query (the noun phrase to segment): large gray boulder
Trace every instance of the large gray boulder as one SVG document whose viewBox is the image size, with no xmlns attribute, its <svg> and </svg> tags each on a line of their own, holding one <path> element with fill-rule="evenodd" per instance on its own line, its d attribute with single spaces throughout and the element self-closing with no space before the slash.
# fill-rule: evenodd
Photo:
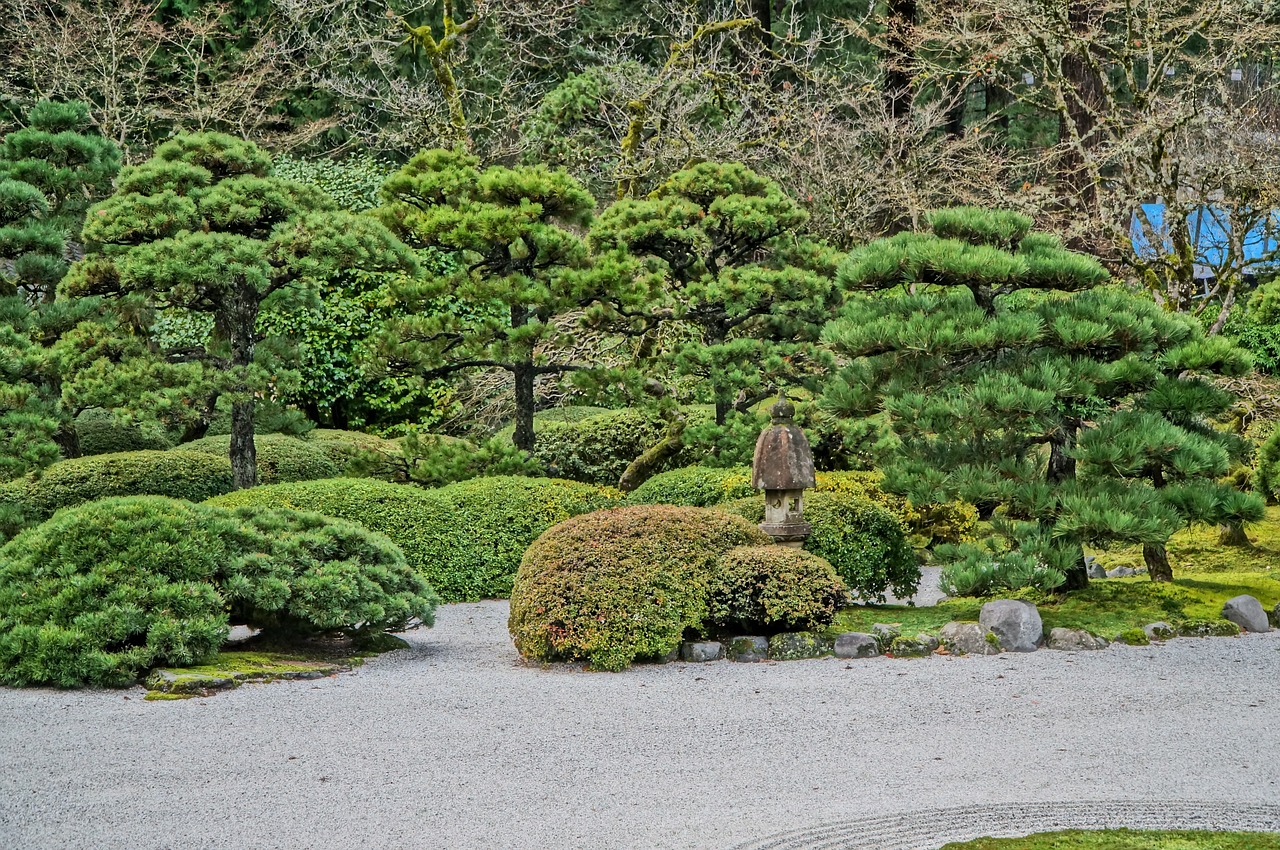
<svg viewBox="0 0 1280 850">
<path fill-rule="evenodd" d="M 715 641 L 705 641 L 701 642 L 687 641 L 682 644 L 682 660 L 695 663 L 704 663 L 723 659 L 725 655 L 723 644 Z"/>
<path fill-rule="evenodd" d="M 1222 617 L 1234 623 L 1249 632 L 1266 632 L 1270 630 L 1270 625 L 1265 610 L 1259 601 L 1255 597 L 1246 594 L 1234 597 L 1225 603 L 1222 610 Z"/>
<path fill-rule="evenodd" d="M 879 643 L 872 634 L 851 632 L 838 635 L 834 643 L 834 653 L 837 658 L 850 659 L 878 657 L 881 653 Z"/>
<path fill-rule="evenodd" d="M 1051 630 L 1046 646 L 1050 649 L 1065 651 L 1093 651 L 1107 648 L 1110 644 L 1106 639 L 1082 629 L 1074 629 L 1059 627 Z"/>
<path fill-rule="evenodd" d="M 1043 625 L 1042 620 L 1035 605 L 1027 601 L 1003 599 L 985 603 L 980 611 L 979 622 L 994 632 L 999 640 L 1001 648 L 1007 651 L 1024 652 L 1035 651 L 1044 642 Z"/>
<path fill-rule="evenodd" d="M 741 636 L 731 638 L 728 642 L 726 654 L 730 661 L 749 663 L 767 660 L 769 646 L 768 639 L 762 636 Z"/>
<path fill-rule="evenodd" d="M 941 629 L 939 635 L 942 644 L 950 652 L 967 655 L 995 655 L 1001 653 L 999 640 L 990 629 L 979 623 L 949 622 Z"/>
</svg>

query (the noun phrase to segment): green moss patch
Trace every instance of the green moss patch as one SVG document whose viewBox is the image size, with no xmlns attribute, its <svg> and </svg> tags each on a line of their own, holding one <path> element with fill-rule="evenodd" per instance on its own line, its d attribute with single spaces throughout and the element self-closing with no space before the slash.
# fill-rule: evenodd
<svg viewBox="0 0 1280 850">
<path fill-rule="evenodd" d="M 168 667 L 154 669 L 143 683 L 148 690 L 145 700 L 169 700 L 211 695 L 217 691 L 235 688 L 246 682 L 266 682 L 282 680 L 317 679 L 348 671 L 361 664 L 369 657 L 408 645 L 402 640 L 386 633 L 374 636 L 356 646 L 341 644 L 328 647 L 296 647 L 281 651 L 273 648 L 234 650 L 219 653 L 210 663 L 188 667 Z"/>
<path fill-rule="evenodd" d="M 1100 831 L 1084 831 L 1076 830 L 1038 834 L 1026 837 L 1005 839 L 984 838 L 969 842 L 947 844 L 941 850 L 1280 850 L 1280 833 L 1227 833 L 1200 831 L 1144 831 L 1121 829 Z"/>
</svg>

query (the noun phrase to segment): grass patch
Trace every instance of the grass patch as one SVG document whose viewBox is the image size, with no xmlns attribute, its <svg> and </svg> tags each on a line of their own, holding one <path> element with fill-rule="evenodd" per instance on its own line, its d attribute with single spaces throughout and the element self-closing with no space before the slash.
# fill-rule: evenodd
<svg viewBox="0 0 1280 850">
<path fill-rule="evenodd" d="M 969 842 L 947 844 L 941 850 L 1280 850 L 1280 833 L 1230 833 L 1199 831 L 1144 831 L 1121 829 L 1114 830 L 1084 831 L 1076 830 L 1038 834 L 1020 838 L 1002 839 L 984 838 Z"/>
<path fill-rule="evenodd" d="M 1280 506 L 1269 506 L 1263 520 L 1246 528 L 1247 535 L 1254 543 L 1253 549 L 1225 546 L 1218 542 L 1219 530 L 1211 526 L 1197 526 L 1180 531 L 1171 538 L 1167 546 L 1169 559 L 1175 575 L 1212 573 L 1269 572 L 1274 576 L 1280 576 Z M 1108 569 L 1120 567 L 1145 568 L 1140 546 L 1092 551 L 1100 563 Z"/>
<path fill-rule="evenodd" d="M 1224 601 L 1244 593 L 1255 597 L 1270 611 L 1280 600 L 1280 508 L 1273 507 L 1257 529 L 1258 551 L 1243 550 L 1218 544 L 1215 529 L 1185 531 L 1169 547 L 1182 544 L 1183 564 L 1176 567 L 1173 583 L 1154 583 L 1144 575 L 1123 579 L 1094 580 L 1086 589 L 1063 595 L 1042 595 L 1024 592 L 1004 595 L 1025 598 L 1037 604 L 1047 633 L 1057 627 L 1080 629 L 1111 639 L 1154 622 L 1219 621 Z M 899 624 L 902 634 L 935 633 L 949 621 L 977 621 L 983 600 L 957 598 L 926 609 L 903 606 L 855 606 L 841 610 L 827 633 L 832 635 L 848 631 L 869 632 L 874 623 Z M 1136 550 L 1137 564 L 1141 564 L 1141 550 Z"/>
</svg>

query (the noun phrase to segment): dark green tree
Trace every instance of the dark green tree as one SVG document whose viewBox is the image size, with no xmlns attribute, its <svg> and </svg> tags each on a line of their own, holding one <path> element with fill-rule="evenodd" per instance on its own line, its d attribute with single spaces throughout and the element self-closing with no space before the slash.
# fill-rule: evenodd
<svg viewBox="0 0 1280 850">
<path fill-rule="evenodd" d="M 74 424 L 78 406 L 65 395 L 66 378 L 88 357 L 108 356 L 99 343 L 112 334 L 93 299 L 54 300 L 58 284 L 68 269 L 68 257 L 76 251 L 86 206 L 109 193 L 111 180 L 120 167 L 120 154 L 114 145 L 91 131 L 87 108 L 83 104 L 41 102 L 31 109 L 26 127 L 6 135 L 0 145 L 0 479 L 45 466 L 59 456 L 76 457 L 79 453 Z M 86 335 L 59 345 L 59 341 L 82 323 L 98 342 L 86 349 L 81 343 Z"/>
<path fill-rule="evenodd" d="M 830 307 L 835 259 L 833 253 L 801 236 L 808 215 L 773 182 L 738 163 L 704 163 L 676 173 L 646 199 L 622 199 L 604 211 L 591 229 L 591 244 L 597 258 L 595 276 L 620 281 L 600 301 L 593 318 L 641 338 L 641 356 L 651 349 L 653 333 L 663 323 L 678 323 L 688 330 L 663 356 L 678 374 L 698 379 L 716 406 L 716 424 L 724 425 L 731 410 L 743 411 L 773 393 L 777 384 L 802 374 L 814 353 L 811 346 Z"/>
<path fill-rule="evenodd" d="M 270 157 L 253 144 L 215 132 L 180 136 L 160 146 L 150 161 L 122 171 L 114 195 L 89 210 L 84 231 L 88 253 L 67 278 L 66 291 L 74 295 L 114 295 L 144 318 L 158 311 L 189 311 L 212 316 L 212 333 L 206 342 L 189 350 L 162 352 L 169 360 L 195 360 L 208 367 L 213 391 L 230 395 L 232 423 L 230 455 L 237 489 L 256 483 L 253 417 L 256 395 L 265 391 L 268 377 L 264 364 L 254 364 L 259 341 L 256 324 L 264 304 L 306 300 L 314 283 L 347 269 L 386 270 L 414 268 L 413 255 L 373 217 L 344 212 L 321 190 L 272 176 Z"/>
<path fill-rule="evenodd" d="M 579 229 L 589 224 L 595 201 L 572 176 L 540 167 L 493 167 L 480 171 L 478 159 L 463 152 L 436 149 L 419 153 L 383 186 L 385 203 L 376 214 L 412 247 L 435 249 L 453 256 L 457 263 L 457 273 L 429 276 L 401 287 L 398 294 L 405 316 L 389 325 L 384 348 L 389 363 L 427 381 L 478 369 L 501 369 L 513 375 L 516 412 L 513 444 L 526 452 L 534 447 L 535 380 L 539 377 L 586 370 L 591 366 L 572 355 L 570 336 L 558 321 L 588 300 L 582 276 L 574 273 L 586 264 L 587 250 Z"/>
<path fill-rule="evenodd" d="M 1247 517 L 1253 509 L 1216 488 L 1212 477 L 1225 471 L 1226 451 L 1207 432 L 1206 418 L 1221 402 L 1200 376 L 1247 370 L 1247 357 L 1223 339 L 1205 339 L 1196 322 L 1161 310 L 1145 298 L 1108 285 L 1108 275 L 1093 258 L 1065 250 L 1054 237 L 1029 233 L 1032 221 L 1018 213 L 955 209 L 932 213 L 930 233 L 903 233 L 851 253 L 837 278 L 850 295 L 841 316 L 826 328 L 825 337 L 848 363 L 827 387 L 824 404 L 843 415 L 885 411 L 902 445 L 887 475 L 887 486 L 923 505 L 963 498 L 993 520 L 994 537 L 982 545 L 956 547 L 940 552 L 956 569 L 989 576 L 1014 574 L 1029 583 L 1075 589 L 1087 584 L 1083 545 L 1140 544 L 1161 553 L 1170 535 L 1186 521 L 1217 521 L 1214 510 Z M 1193 496 L 1196 489 L 1213 490 L 1220 504 Z M 1169 578 L 1166 566 L 1156 566 L 1152 578 Z"/>
</svg>

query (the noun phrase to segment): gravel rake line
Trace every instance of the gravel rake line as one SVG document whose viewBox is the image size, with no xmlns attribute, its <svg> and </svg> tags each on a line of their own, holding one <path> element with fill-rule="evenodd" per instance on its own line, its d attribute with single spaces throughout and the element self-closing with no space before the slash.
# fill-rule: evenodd
<svg viewBox="0 0 1280 850">
<path fill-rule="evenodd" d="M 979 805 L 836 822 L 789 832 L 739 845 L 733 850 L 936 850 L 946 843 L 986 837 L 1019 837 L 1038 832 L 1072 829 L 1189 829 L 1219 831 L 1280 832 L 1280 805 L 1239 805 L 1226 802 L 1198 801 L 1109 801 L 1097 802 L 1025 803 Z"/>
</svg>

